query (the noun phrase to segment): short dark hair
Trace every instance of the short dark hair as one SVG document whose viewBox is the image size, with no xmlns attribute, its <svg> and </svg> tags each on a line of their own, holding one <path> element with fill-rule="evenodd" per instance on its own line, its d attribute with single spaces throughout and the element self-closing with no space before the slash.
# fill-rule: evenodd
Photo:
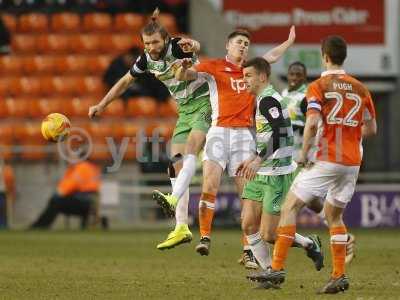
<svg viewBox="0 0 400 300">
<path fill-rule="evenodd" d="M 326 37 L 322 42 L 321 47 L 322 55 L 326 54 L 334 65 L 342 65 L 347 55 L 347 45 L 345 40 L 340 36 L 334 35 L 333 35 Z"/>
<path fill-rule="evenodd" d="M 266 74 L 267 76 L 268 77 L 269 77 L 271 73 L 271 69 L 270 65 L 268 61 L 261 57 L 257 57 L 252 59 L 251 59 L 246 62 L 243 64 L 243 68 L 252 67 L 257 70 L 257 72 Z"/>
<path fill-rule="evenodd" d="M 228 35 L 228 41 L 236 37 L 237 36 L 244 36 L 248 38 L 250 41 L 250 32 L 245 29 L 237 29 L 235 30 Z"/>
<path fill-rule="evenodd" d="M 296 61 L 292 63 L 291 63 L 288 68 L 289 71 L 292 67 L 297 66 L 303 68 L 304 74 L 307 75 L 307 69 L 305 65 L 301 62 L 300 61 Z"/>
<path fill-rule="evenodd" d="M 167 31 L 158 21 L 159 14 L 160 12 L 158 8 L 156 8 L 150 18 L 150 22 L 146 25 L 144 27 L 141 31 L 141 36 L 146 35 L 152 35 L 156 33 L 160 33 L 161 37 L 165 40 L 165 39 L 169 38 L 169 34 Z"/>
</svg>

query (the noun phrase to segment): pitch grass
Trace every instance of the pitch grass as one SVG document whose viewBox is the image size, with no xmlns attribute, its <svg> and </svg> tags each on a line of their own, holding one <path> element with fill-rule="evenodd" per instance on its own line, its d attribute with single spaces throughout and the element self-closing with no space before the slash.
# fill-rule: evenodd
<svg viewBox="0 0 400 300">
<path fill-rule="evenodd" d="M 213 236 L 211 255 L 207 257 L 201 257 L 193 251 L 197 241 L 197 236 L 192 244 L 183 245 L 178 248 L 161 252 L 155 248 L 157 242 L 165 237 L 167 231 L 85 232 L 0 232 L 0 299 L 206 299 L 354 299 L 361 300 L 384 299 L 400 299 L 400 234 L 398 230 L 371 230 L 353 231 L 357 237 L 357 257 L 347 271 L 351 281 L 350 291 L 336 296 L 317 296 L 314 291 L 326 282 L 331 264 L 328 253 L 326 259 L 326 267 L 319 273 L 315 271 L 311 262 L 300 249 L 291 249 L 287 269 L 288 273 L 287 280 L 281 290 L 253 290 L 253 285 L 245 279 L 246 271 L 236 263 L 240 253 L 240 231 L 216 231 Z M 324 231 L 320 231 L 326 250 L 328 238 Z"/>
</svg>

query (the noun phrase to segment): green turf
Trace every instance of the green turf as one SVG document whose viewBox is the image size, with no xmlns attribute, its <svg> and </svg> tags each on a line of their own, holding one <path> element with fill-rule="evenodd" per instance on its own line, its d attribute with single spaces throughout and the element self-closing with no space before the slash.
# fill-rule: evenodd
<svg viewBox="0 0 400 300">
<path fill-rule="evenodd" d="M 311 262 L 300 249 L 291 249 L 287 269 L 288 273 L 287 280 L 281 290 L 252 290 L 254 285 L 245 280 L 246 271 L 236 263 L 240 253 L 240 231 L 216 231 L 213 236 L 211 256 L 201 257 L 193 251 L 197 241 L 172 250 L 160 251 L 155 248 L 156 244 L 165 237 L 166 231 L 93 232 L 0 232 L 0 299 L 180 299 L 335 299 L 352 299 L 361 300 L 384 299 L 400 299 L 400 234 L 398 230 L 364 230 L 355 232 L 357 237 L 357 257 L 347 271 L 351 281 L 350 291 L 338 296 L 317 296 L 314 291 L 325 283 L 329 276 L 330 258 L 326 256 L 326 267 L 319 274 L 314 270 Z M 327 238 L 325 232 L 322 237 L 326 250 Z"/>
</svg>

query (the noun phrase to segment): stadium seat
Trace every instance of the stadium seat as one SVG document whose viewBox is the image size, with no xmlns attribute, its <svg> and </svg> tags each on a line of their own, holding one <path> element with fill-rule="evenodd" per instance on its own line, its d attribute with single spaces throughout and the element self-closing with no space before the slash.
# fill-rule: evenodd
<svg viewBox="0 0 400 300">
<path fill-rule="evenodd" d="M 4 99 L 0 97 L 0 118 L 4 118 L 2 119 L 9 117 L 8 107 L 7 107 L 5 99 Z"/>
<path fill-rule="evenodd" d="M 71 116 L 74 117 L 83 117 L 87 118 L 88 116 L 89 107 L 95 105 L 100 99 L 93 98 L 87 97 L 86 98 L 80 97 L 76 97 L 71 100 L 72 107 Z"/>
<path fill-rule="evenodd" d="M 123 34 L 106 34 L 102 36 L 101 43 L 101 50 L 105 53 L 121 53 L 126 51 L 135 46 L 143 48 L 142 43 L 139 35 Z"/>
<path fill-rule="evenodd" d="M 73 47 L 73 45 L 71 45 L 71 40 L 69 36 L 70 35 L 58 34 L 40 34 L 37 38 L 36 45 L 37 50 L 42 53 L 47 53 L 51 54 L 58 53 L 68 53 Z"/>
<path fill-rule="evenodd" d="M 4 56 L 0 56 L 0 74 L 3 74 L 9 76 L 9 75 L 13 75 L 20 74 L 21 70 L 21 58 L 17 56 L 6 55 Z"/>
<path fill-rule="evenodd" d="M 71 36 L 71 52 L 76 53 L 82 54 L 83 53 L 93 53 L 101 51 L 100 47 L 101 39 L 103 35 L 93 34 L 75 34 Z"/>
<path fill-rule="evenodd" d="M 146 136 L 150 137 L 158 135 L 159 136 L 164 138 L 165 140 L 163 141 L 168 141 L 172 136 L 175 126 L 175 124 L 171 122 L 150 121 L 147 125 L 146 128 Z"/>
<path fill-rule="evenodd" d="M 16 98 L 10 97 L 5 99 L 5 103 L 7 108 L 8 113 L 10 117 L 25 118 L 29 116 L 32 99 L 23 97 Z"/>
<path fill-rule="evenodd" d="M 54 58 L 53 56 L 41 55 L 35 55 L 33 56 L 26 56 L 20 59 L 22 63 L 22 69 L 25 73 L 30 75 L 34 73 L 46 74 L 50 74 L 53 73 L 54 69 Z"/>
<path fill-rule="evenodd" d="M 73 13 L 66 12 L 62 13 L 56 13 L 51 15 L 51 16 L 50 22 L 51 30 L 55 32 L 77 32 L 81 30 L 81 26 L 80 28 L 81 22 L 80 16 L 81 15 Z"/>
<path fill-rule="evenodd" d="M 19 144 L 25 147 L 24 151 L 20 154 L 20 158 L 28 160 L 38 160 L 43 159 L 47 157 L 47 153 L 45 148 L 46 144 L 46 140 L 42 137 L 41 130 L 41 122 L 21 122 L 16 125 L 15 130 L 16 135 Z"/>
<path fill-rule="evenodd" d="M 124 32 L 135 33 L 139 33 L 144 24 L 144 19 L 145 19 L 143 15 L 132 13 L 120 13 L 115 16 L 114 21 L 114 29 L 115 31 Z"/>
<path fill-rule="evenodd" d="M 128 102 L 126 112 L 126 116 L 131 117 L 154 117 L 158 115 L 157 104 L 155 99 L 151 97 L 135 97 L 137 98 L 132 98 L 128 100 Z"/>
<path fill-rule="evenodd" d="M 9 86 L 11 81 L 11 78 L 9 77 L 0 77 L 0 97 L 3 96 L 8 95 L 10 94 L 9 90 Z"/>
<path fill-rule="evenodd" d="M 165 102 L 161 103 L 159 106 L 159 116 L 161 117 L 170 118 L 177 117 L 177 105 L 176 101 L 172 98 L 170 98 Z"/>
<path fill-rule="evenodd" d="M 23 95 L 28 95 L 30 96 L 39 95 L 41 91 L 41 87 L 39 78 L 33 77 L 7 77 L 9 78 L 5 78 L 8 85 L 6 92 L 7 95 L 12 95 L 16 96 Z M 2 84 L 0 81 L 0 94 L 2 89 L 1 84 Z"/>
<path fill-rule="evenodd" d="M 3 159 L 7 160 L 12 159 L 13 156 L 12 147 L 14 143 L 13 140 L 14 135 L 14 131 L 13 129 L 14 127 L 12 123 L 3 123 L 3 121 L 0 125 L 0 157 Z"/>
<path fill-rule="evenodd" d="M 4 12 L 1 16 L 2 19 L 5 25 L 9 31 L 13 33 L 16 32 L 17 26 L 17 19 L 14 15 L 10 14 L 5 14 Z"/>
<path fill-rule="evenodd" d="M 116 99 L 118 100 L 114 100 L 110 105 L 109 104 L 103 113 L 102 112 L 102 116 L 113 117 L 123 117 L 124 115 L 125 108 L 124 107 L 124 103 L 122 99 Z"/>
<path fill-rule="evenodd" d="M 18 24 L 17 28 L 19 32 L 30 32 L 35 33 L 40 32 L 44 32 L 48 30 L 49 22 L 46 14 L 38 13 L 29 13 L 19 16 L 18 20 Z"/>
<path fill-rule="evenodd" d="M 162 24 L 169 34 L 175 34 L 178 32 L 177 27 L 176 20 L 174 16 L 174 15 L 167 13 L 161 13 L 159 16 L 159 22 Z"/>
<path fill-rule="evenodd" d="M 98 75 L 103 74 L 111 62 L 113 57 L 109 55 L 97 55 L 95 56 L 87 57 L 87 60 L 86 69 L 88 73 Z"/>
<path fill-rule="evenodd" d="M 37 52 L 36 45 L 37 45 L 37 41 L 36 36 L 34 36 L 30 34 L 14 34 L 12 37 L 12 48 L 14 52 L 19 53 L 33 53 Z"/>
<path fill-rule="evenodd" d="M 136 144 L 138 143 L 139 135 L 141 134 L 139 134 L 142 129 L 142 127 L 130 121 L 126 122 L 122 122 L 119 127 L 116 131 L 116 135 L 119 139 L 121 142 L 125 137 L 125 141 L 128 141 L 128 145 L 127 150 L 124 156 L 124 159 L 128 160 L 132 160 L 136 159 L 137 154 L 136 151 Z"/>
<path fill-rule="evenodd" d="M 62 110 L 62 104 L 63 104 L 59 99 L 43 98 L 38 98 L 40 99 L 36 99 L 31 102 L 30 113 L 29 113 L 31 117 L 38 118 L 43 118 L 49 114 L 54 112 L 63 113 Z"/>
<path fill-rule="evenodd" d="M 107 32 L 111 30 L 112 28 L 112 18 L 109 14 L 103 13 L 88 13 L 83 16 L 83 30 L 87 31 L 88 32 Z"/>
<path fill-rule="evenodd" d="M 54 59 L 55 63 L 55 67 L 54 70 L 56 74 L 83 74 L 87 72 L 88 62 L 87 57 L 84 55 L 60 55 Z"/>
<path fill-rule="evenodd" d="M 78 92 L 79 77 L 63 76 L 48 76 L 46 77 L 42 77 L 41 80 L 42 91 L 42 95 L 48 95 L 52 96 L 53 95 L 64 96 L 77 94 Z"/>
<path fill-rule="evenodd" d="M 103 95 L 105 91 L 103 83 L 101 77 L 97 76 L 85 76 L 84 78 L 80 79 L 78 84 L 79 88 L 79 93 L 77 94 L 90 95 L 88 94 L 95 95 Z"/>
</svg>

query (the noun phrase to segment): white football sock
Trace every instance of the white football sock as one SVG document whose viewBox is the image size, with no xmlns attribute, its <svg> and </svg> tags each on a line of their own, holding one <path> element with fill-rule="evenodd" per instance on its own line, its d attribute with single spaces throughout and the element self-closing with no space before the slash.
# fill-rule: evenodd
<svg viewBox="0 0 400 300">
<path fill-rule="evenodd" d="M 313 245 L 313 241 L 307 237 L 305 237 L 297 233 L 295 233 L 294 243 L 298 244 L 299 245 L 305 249 L 309 247 L 312 243 Z"/>
<path fill-rule="evenodd" d="M 270 246 L 265 242 L 263 241 L 261 237 L 260 232 L 257 232 L 257 233 L 249 235 L 246 236 L 251 250 L 253 254 L 257 260 L 260 265 L 262 269 L 266 270 L 267 268 L 271 266 Z"/>
<path fill-rule="evenodd" d="M 195 173 L 196 167 L 196 156 L 192 154 L 189 154 L 184 156 L 182 169 L 180 171 L 176 179 L 176 181 L 174 185 L 172 195 L 179 199 L 183 196 L 185 192 L 188 188 L 192 178 Z"/>
<path fill-rule="evenodd" d="M 184 194 L 179 200 L 176 207 L 175 212 L 176 226 L 175 228 L 179 226 L 180 225 L 187 225 L 188 223 L 188 215 L 189 195 L 189 189 L 187 189 Z M 173 189 L 176 182 L 176 178 L 170 178 L 171 184 Z"/>
</svg>

